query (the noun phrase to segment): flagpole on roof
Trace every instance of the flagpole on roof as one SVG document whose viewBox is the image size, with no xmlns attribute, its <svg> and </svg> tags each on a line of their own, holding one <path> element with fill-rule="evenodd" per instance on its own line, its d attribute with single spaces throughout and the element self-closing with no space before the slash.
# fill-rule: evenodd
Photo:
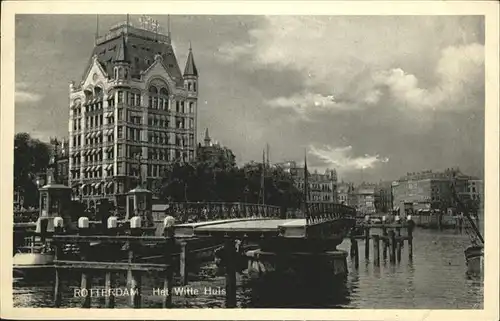
<svg viewBox="0 0 500 321">
<path fill-rule="evenodd" d="M 97 13 L 96 18 L 96 24 L 95 39 L 95 44 L 97 44 L 97 40 L 99 36 L 99 16 Z"/>
<path fill-rule="evenodd" d="M 307 206 L 308 201 L 309 187 L 308 182 L 308 178 L 307 159 L 307 146 L 304 150 L 304 213 L 307 219 L 309 213 L 308 212 L 308 204 Z"/>
</svg>

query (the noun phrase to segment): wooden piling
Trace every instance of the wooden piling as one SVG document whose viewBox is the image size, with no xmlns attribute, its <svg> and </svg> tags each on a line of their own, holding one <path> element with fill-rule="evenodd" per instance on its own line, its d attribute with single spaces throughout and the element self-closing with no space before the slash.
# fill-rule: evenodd
<svg viewBox="0 0 500 321">
<path fill-rule="evenodd" d="M 235 268 L 236 254 L 235 243 L 233 239 L 229 238 L 226 238 L 224 244 L 225 262 L 226 276 L 226 308 L 236 308 L 236 266 Z"/>
<path fill-rule="evenodd" d="M 383 255 L 383 259 L 384 261 L 387 260 L 388 239 L 387 229 L 385 225 L 385 223 L 382 227 L 382 231 L 383 243 L 382 245 L 383 249 L 382 248 Z"/>
<path fill-rule="evenodd" d="M 164 254 L 164 261 L 167 266 L 164 277 L 164 282 L 163 287 L 166 292 L 162 304 L 164 308 L 172 308 L 172 300 L 173 278 L 173 262 L 172 255 L 175 245 L 175 229 L 174 231 L 175 220 L 172 216 L 167 216 L 164 220 L 164 232 L 163 234 L 166 240 Z"/>
<path fill-rule="evenodd" d="M 115 299 L 112 288 L 113 290 L 114 277 L 113 273 L 109 271 L 107 271 L 105 275 L 105 289 L 106 293 L 105 300 L 105 308 L 114 308 L 115 304 Z"/>
<path fill-rule="evenodd" d="M 60 307 L 62 299 L 61 291 L 61 287 L 60 272 L 56 265 L 55 270 L 54 292 L 54 305 L 56 308 Z M 58 262 L 56 261 L 61 258 L 60 257 L 60 252 L 61 250 L 60 245 L 58 242 L 54 242 L 54 261 Z M 58 235 L 62 233 L 62 227 L 55 227 L 54 230 L 54 235 Z"/>
<path fill-rule="evenodd" d="M 374 258 L 374 264 L 375 266 L 379 266 L 380 264 L 380 252 L 379 247 L 380 243 L 379 242 L 380 240 L 379 235 L 374 235 L 372 236 L 373 240 Z"/>
<path fill-rule="evenodd" d="M 105 308 L 115 308 L 115 298 L 113 289 L 115 281 L 115 273 L 112 271 L 106 271 L 105 276 L 105 289 L 106 293 L 105 300 Z M 106 224 L 107 229 L 105 231 L 109 236 L 113 237 L 117 235 L 118 233 L 117 225 L 116 221 L 113 217 L 109 217 L 104 221 L 103 219 L 103 224 Z M 110 258 L 113 259 L 114 257 Z M 112 253 L 109 254 L 112 255 Z"/>
<path fill-rule="evenodd" d="M 410 261 L 412 260 L 413 256 L 413 233 L 414 223 L 411 219 L 410 221 L 409 219 L 407 228 L 408 240 L 408 256 Z"/>
<path fill-rule="evenodd" d="M 396 239 L 396 254 L 397 262 L 399 263 L 401 260 L 401 249 L 402 243 L 405 241 L 400 237 Z"/>
<path fill-rule="evenodd" d="M 355 254 L 354 249 L 354 245 L 353 247 L 355 239 L 354 236 L 353 231 L 351 231 L 350 236 L 351 247 L 350 248 L 350 256 L 351 260 L 353 259 Z"/>
<path fill-rule="evenodd" d="M 359 266 L 359 253 L 358 244 L 357 240 L 353 237 L 351 240 L 351 252 L 352 254 L 351 259 L 352 261 L 353 259 L 356 270 Z"/>
<path fill-rule="evenodd" d="M 92 279 L 92 275 L 90 270 L 83 269 L 81 276 L 81 282 L 82 300 L 81 304 L 82 308 L 91 308 L 91 297 Z M 79 235 L 85 236 L 89 236 L 88 218 L 82 216 L 79 220 Z M 89 261 L 90 246 L 90 242 L 88 241 L 80 244 L 80 255 L 82 261 Z"/>
<path fill-rule="evenodd" d="M 162 304 L 163 308 L 172 308 L 172 301 L 173 293 L 172 295 L 173 283 L 173 274 L 172 253 L 174 248 L 175 242 L 173 235 L 166 234 L 167 238 L 164 254 L 164 261 L 168 266 L 165 272 L 163 288 L 166 292 Z"/>
<path fill-rule="evenodd" d="M 188 284 L 187 259 L 187 242 L 181 242 L 180 245 L 181 249 L 180 256 L 180 273 L 182 285 L 186 285 Z"/>
<path fill-rule="evenodd" d="M 135 245 L 133 242 L 129 242 L 128 247 L 128 262 L 130 267 L 127 274 L 127 279 L 128 277 L 127 284 L 129 285 L 130 295 L 130 303 L 133 308 L 141 308 L 141 276 L 139 271 L 133 271 L 132 266 L 135 261 Z M 136 236 L 140 233 L 140 228 L 131 229 L 131 235 Z"/>
<path fill-rule="evenodd" d="M 390 261 L 391 263 L 395 263 L 396 250 L 395 246 L 395 234 L 394 230 L 390 230 L 388 233 L 389 247 L 389 253 Z"/>
<path fill-rule="evenodd" d="M 365 242 L 365 261 L 367 261 L 369 260 L 370 248 L 370 229 L 369 227 L 365 227 L 364 231 L 365 235 L 364 234 Z"/>
</svg>

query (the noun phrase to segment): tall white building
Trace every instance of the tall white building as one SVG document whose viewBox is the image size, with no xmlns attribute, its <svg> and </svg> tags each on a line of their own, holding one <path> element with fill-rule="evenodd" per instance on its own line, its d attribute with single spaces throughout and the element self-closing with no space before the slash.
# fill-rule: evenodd
<svg viewBox="0 0 500 321">
<path fill-rule="evenodd" d="M 104 36 L 96 37 L 95 46 L 80 83 L 70 83 L 69 94 L 70 101 L 69 110 L 69 184 L 73 189 L 73 197 L 92 204 L 96 199 L 107 198 L 121 207 L 125 205 L 125 194 L 139 183 L 140 176 L 145 188 L 152 189 L 168 163 L 176 160 L 187 161 L 194 159 L 196 147 L 197 121 L 198 73 L 191 48 L 182 74 L 172 47 L 170 34 L 160 34 L 155 30 L 133 26 L 127 21 L 111 28 Z"/>
</svg>

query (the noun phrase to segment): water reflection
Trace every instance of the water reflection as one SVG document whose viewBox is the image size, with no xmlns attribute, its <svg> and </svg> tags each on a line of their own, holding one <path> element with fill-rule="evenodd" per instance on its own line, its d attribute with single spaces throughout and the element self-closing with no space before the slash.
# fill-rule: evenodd
<svg viewBox="0 0 500 321">
<path fill-rule="evenodd" d="M 349 276 L 339 281 L 327 281 L 327 275 L 318 275 L 315 282 L 306 282 L 297 278 L 283 278 L 252 280 L 244 275 L 238 275 L 237 307 L 246 308 L 375 308 L 383 309 L 400 308 L 453 309 L 481 309 L 483 305 L 483 277 L 467 276 L 463 251 L 469 241 L 466 235 L 457 234 L 452 231 L 417 230 L 414 235 L 413 260 L 408 259 L 407 247 L 403 250 L 401 263 L 393 264 L 381 257 L 380 267 L 373 266 L 373 262 L 366 262 L 364 258 L 364 243 L 359 241 L 359 268 L 355 270 L 354 261 L 348 258 Z M 26 282 L 18 279 L 14 285 L 14 305 L 18 307 L 52 307 L 52 282 Z M 205 307 L 224 308 L 225 297 L 221 294 L 192 296 L 174 296 L 173 302 L 174 308 L 200 308 Z M 190 287 L 202 289 L 206 287 L 225 287 L 225 279 L 213 273 L 215 268 L 213 264 L 202 265 L 200 272 L 190 276 Z M 80 300 L 73 297 L 73 291 L 78 285 L 80 276 L 76 274 L 68 278 L 71 282 L 63 284 L 63 306 L 79 306 Z M 143 307 L 161 308 L 162 297 L 151 295 L 143 295 Z M 143 280 L 144 292 L 151 293 L 153 287 L 158 287 L 159 279 L 153 274 Z M 128 298 L 117 298 L 116 305 L 120 308 L 128 307 Z M 348 251 L 350 244 L 347 240 L 338 247 Z M 122 287 L 125 283 L 125 274 L 116 281 Z M 98 307 L 100 300 L 93 300 L 93 307 Z M 103 286 L 102 278 L 96 280 Z"/>
</svg>

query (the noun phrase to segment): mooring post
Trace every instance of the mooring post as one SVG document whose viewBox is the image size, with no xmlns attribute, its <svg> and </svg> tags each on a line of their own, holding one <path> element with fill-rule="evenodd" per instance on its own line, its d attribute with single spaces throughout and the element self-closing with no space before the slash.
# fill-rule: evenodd
<svg viewBox="0 0 500 321">
<path fill-rule="evenodd" d="M 408 252 L 409 260 L 412 260 L 413 256 L 413 231 L 415 224 L 416 223 L 412 220 L 411 215 L 408 215 L 407 220 L 407 224 L 408 244 Z"/>
<path fill-rule="evenodd" d="M 105 274 L 105 290 L 107 295 L 105 297 L 105 308 L 114 308 L 115 304 L 114 290 L 112 291 L 115 281 L 115 272 L 108 270 Z M 115 216 L 110 216 L 107 220 L 107 234 L 111 237 L 117 236 L 118 218 Z"/>
<path fill-rule="evenodd" d="M 53 242 L 54 250 L 54 260 L 56 264 L 55 269 L 54 295 L 54 304 L 55 308 L 60 307 L 62 298 L 61 293 L 61 287 L 60 272 L 57 266 L 57 260 L 60 259 L 60 244 L 57 240 Z M 54 236 L 62 234 L 63 230 L 63 217 L 55 217 L 53 223 L 54 221 Z"/>
<path fill-rule="evenodd" d="M 354 228 L 352 228 L 350 232 L 350 240 L 351 244 L 350 251 L 350 255 L 351 261 L 354 257 L 354 242 L 355 238 L 354 233 Z"/>
<path fill-rule="evenodd" d="M 379 266 L 380 264 L 380 257 L 379 242 L 380 240 L 379 235 L 374 235 L 372 236 L 373 240 L 374 258 L 374 264 L 375 266 Z"/>
<path fill-rule="evenodd" d="M 396 239 L 396 251 L 397 255 L 396 256 L 398 264 L 401 260 L 401 247 L 403 240 L 401 236 L 398 236 Z"/>
<path fill-rule="evenodd" d="M 133 308 L 141 308 L 141 275 L 139 271 L 135 271 L 132 266 L 135 262 L 135 254 L 137 243 L 132 241 L 129 242 L 128 257 L 128 261 L 130 268 L 128 275 L 130 279 L 128 283 L 130 287 L 130 303 Z M 141 216 L 135 216 L 130 219 L 130 232 L 131 236 L 140 236 L 142 231 L 141 228 Z"/>
<path fill-rule="evenodd" d="M 163 299 L 163 308 L 170 308 L 172 305 L 173 272 L 172 259 L 172 253 L 174 248 L 175 242 L 175 236 L 174 232 L 175 218 L 171 216 L 167 216 L 164 220 L 164 236 L 166 240 L 164 255 L 164 260 L 167 267 L 165 271 L 164 282 L 163 286 L 166 293 Z"/>
<path fill-rule="evenodd" d="M 389 247 L 389 253 L 390 261 L 391 263 L 395 263 L 396 248 L 395 247 L 395 233 L 392 229 L 388 231 Z"/>
<path fill-rule="evenodd" d="M 357 240 L 353 237 L 351 240 L 351 250 L 353 254 L 354 263 L 356 270 L 359 266 L 359 253 L 358 244 Z"/>
<path fill-rule="evenodd" d="M 384 262 L 387 258 L 388 238 L 386 223 L 386 215 L 382 216 L 382 237 L 383 241 L 382 242 L 382 248 Z"/>
<path fill-rule="evenodd" d="M 186 285 L 188 284 L 187 259 L 187 242 L 184 241 L 180 243 L 181 250 L 180 255 L 180 273 L 182 285 Z"/>
<path fill-rule="evenodd" d="M 91 291 L 92 275 L 90 271 L 83 268 L 81 278 L 81 291 L 85 291 L 87 295 L 83 295 L 82 308 L 90 308 L 91 304 Z M 89 236 L 89 219 L 86 217 L 80 217 L 78 221 L 79 235 L 84 236 Z M 86 261 L 90 258 L 88 257 L 90 250 L 90 241 L 85 241 L 80 243 L 80 253 L 82 261 Z"/>
<path fill-rule="evenodd" d="M 236 308 L 236 266 L 235 268 L 236 254 L 235 241 L 229 237 L 226 237 L 224 244 L 225 263 L 225 267 L 226 273 L 225 272 L 226 282 L 226 308 Z"/>
<path fill-rule="evenodd" d="M 370 247 L 370 228 L 367 226 L 365 226 L 364 230 L 365 248 L 365 261 L 368 261 L 369 259 Z M 366 214 L 365 219 L 365 224 L 367 224 L 368 225 L 370 220 L 370 216 Z"/>
</svg>

